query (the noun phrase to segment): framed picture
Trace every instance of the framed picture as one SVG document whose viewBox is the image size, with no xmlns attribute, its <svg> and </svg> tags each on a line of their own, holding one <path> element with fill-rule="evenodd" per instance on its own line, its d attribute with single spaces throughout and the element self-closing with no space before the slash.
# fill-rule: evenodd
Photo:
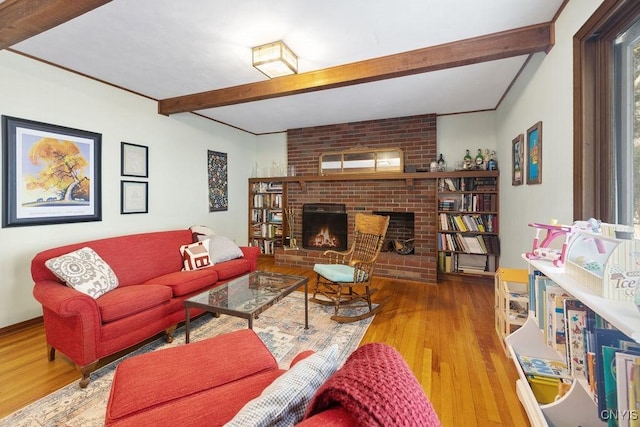
<svg viewBox="0 0 640 427">
<path fill-rule="evenodd" d="M 101 134 L 92 132 L 7 116 L 2 116 L 3 168 L 3 196 L 2 227 L 10 227 L 94 221 L 101 221 Z"/>
<path fill-rule="evenodd" d="M 142 177 L 148 177 L 148 147 L 140 145 L 123 142 L 121 144 L 121 176 Z"/>
<path fill-rule="evenodd" d="M 209 212 L 220 211 L 226 211 L 228 207 L 227 156 L 227 154 L 208 150 L 208 175 L 209 197 Z"/>
<path fill-rule="evenodd" d="M 121 181 L 121 214 L 148 213 L 148 182 L 126 181 Z"/>
<path fill-rule="evenodd" d="M 540 184 L 542 181 L 542 122 L 540 121 L 527 130 L 527 141 L 526 139 L 527 147 L 527 179 L 526 177 L 527 184 Z"/>
<path fill-rule="evenodd" d="M 512 186 L 523 185 L 524 173 L 524 153 L 525 149 L 524 144 L 524 135 L 520 133 L 516 138 L 512 140 Z"/>
</svg>

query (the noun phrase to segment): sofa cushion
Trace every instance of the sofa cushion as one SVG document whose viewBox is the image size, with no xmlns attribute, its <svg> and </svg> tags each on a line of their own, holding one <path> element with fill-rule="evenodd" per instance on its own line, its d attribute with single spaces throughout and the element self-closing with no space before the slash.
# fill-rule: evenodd
<svg viewBox="0 0 640 427">
<path fill-rule="evenodd" d="M 213 263 L 218 263 L 242 257 L 243 253 L 237 244 L 232 240 L 227 237 L 218 235 L 198 235 L 197 237 L 199 241 L 205 242 L 205 240 L 208 240 L 209 255 Z"/>
<path fill-rule="evenodd" d="M 181 270 L 188 271 L 210 267 L 212 264 L 209 254 L 208 243 L 208 239 L 203 241 L 180 246 L 179 250 L 183 259 L 183 269 Z"/>
<path fill-rule="evenodd" d="M 272 425 L 287 426 L 296 424 L 303 418 L 307 405 L 320 386 L 334 373 L 337 368 L 338 348 L 335 344 L 305 358 L 297 363 L 265 389 L 259 397 L 247 403 L 226 426 L 231 427 L 262 426 Z"/>
<path fill-rule="evenodd" d="M 166 286 L 127 286 L 125 287 L 120 287 L 111 292 L 107 293 L 96 301 L 101 315 L 102 322 L 106 323 L 121 319 L 170 301 L 172 297 L 172 289 Z"/>
<path fill-rule="evenodd" d="M 218 280 L 225 280 L 233 278 L 242 275 L 251 271 L 251 263 L 243 257 L 236 259 L 216 264 L 212 268 L 212 270 L 216 271 L 218 275 Z"/>
<path fill-rule="evenodd" d="M 193 395 L 261 373 L 269 371 L 278 371 L 277 361 L 253 330 L 243 329 L 226 334 L 220 335 L 201 341 L 148 353 L 128 358 L 118 365 L 112 384 L 108 407 L 108 418 L 116 419 L 188 396 Z M 171 372 L 172 374 L 158 375 L 158 372 Z M 216 401 L 211 401 L 209 405 L 216 405 Z M 190 363 L 179 363 L 184 360 Z"/>
<path fill-rule="evenodd" d="M 96 299 L 108 292 L 116 288 L 119 284 L 118 279 L 110 266 L 92 249 L 88 247 L 82 248 L 60 256 L 47 260 L 45 264 L 57 277 L 64 281 L 66 285 L 79 291 Z"/>
<path fill-rule="evenodd" d="M 144 285 L 160 285 L 170 287 L 174 296 L 180 296 L 189 294 L 212 286 L 219 280 L 219 273 L 213 267 L 189 271 L 179 271 L 161 276 L 150 280 L 144 283 Z"/>
</svg>

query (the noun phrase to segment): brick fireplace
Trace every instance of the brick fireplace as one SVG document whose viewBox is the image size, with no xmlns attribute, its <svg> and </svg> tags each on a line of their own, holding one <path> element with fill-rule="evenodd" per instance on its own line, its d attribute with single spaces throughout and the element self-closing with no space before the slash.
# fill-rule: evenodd
<svg viewBox="0 0 640 427">
<path fill-rule="evenodd" d="M 434 178 L 416 178 L 409 182 L 404 179 L 376 180 L 363 180 L 355 175 L 353 180 L 343 177 L 336 180 L 287 182 L 287 206 L 295 210 L 297 217 L 295 235 L 299 242 L 302 235 L 302 226 L 301 222 L 303 205 L 314 203 L 344 204 L 347 212 L 349 236 L 353 234 L 355 213 L 393 212 L 404 214 L 413 214 L 413 234 L 415 241 L 415 249 L 412 255 L 401 255 L 391 251 L 382 253 L 376 267 L 376 276 L 414 280 L 433 284 L 437 283 L 435 222 L 436 218 L 435 183 Z M 403 150 L 405 166 L 426 167 L 436 158 L 436 114 L 425 115 L 288 130 L 288 164 L 294 166 L 298 176 L 318 176 L 318 158 L 323 152 L 344 150 L 358 145 L 370 148 L 399 148 Z M 275 252 L 275 265 L 288 265 L 309 267 L 318 262 L 322 262 L 321 250 L 301 249 L 297 251 L 285 251 L 280 249 Z"/>
</svg>

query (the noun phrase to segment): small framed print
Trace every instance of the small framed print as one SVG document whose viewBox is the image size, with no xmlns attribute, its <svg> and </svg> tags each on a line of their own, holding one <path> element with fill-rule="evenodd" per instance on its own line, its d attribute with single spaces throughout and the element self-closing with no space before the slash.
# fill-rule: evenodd
<svg viewBox="0 0 640 427">
<path fill-rule="evenodd" d="M 149 176 L 148 171 L 148 147 L 140 145 L 123 142 L 121 144 L 121 176 L 141 177 L 146 178 Z"/>
<path fill-rule="evenodd" d="M 526 177 L 527 184 L 540 184 L 542 181 L 542 122 L 540 121 L 527 130 L 527 178 Z"/>
<path fill-rule="evenodd" d="M 148 182 L 126 181 L 121 181 L 121 214 L 148 213 Z"/>
<path fill-rule="evenodd" d="M 512 140 L 512 186 L 523 185 L 524 173 L 524 150 L 525 152 L 524 143 L 524 135 L 520 133 L 516 138 Z"/>
</svg>

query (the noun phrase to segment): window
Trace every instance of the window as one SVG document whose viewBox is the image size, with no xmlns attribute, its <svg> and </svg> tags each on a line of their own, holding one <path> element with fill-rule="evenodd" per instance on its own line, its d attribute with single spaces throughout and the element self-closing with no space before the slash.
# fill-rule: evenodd
<svg viewBox="0 0 640 427">
<path fill-rule="evenodd" d="M 638 77 L 640 1 L 634 0 L 605 0 L 574 37 L 574 219 L 597 218 L 607 222 L 630 224 L 639 221 L 640 191 L 639 177 L 640 149 L 633 149 L 640 134 L 639 118 Z"/>
<path fill-rule="evenodd" d="M 632 27 L 620 35 L 614 43 L 613 80 L 613 136 L 615 148 L 614 168 L 615 172 L 614 189 L 614 217 L 617 223 L 633 225 L 635 229 L 640 229 L 640 89 L 640 20 L 636 20 Z"/>
</svg>

